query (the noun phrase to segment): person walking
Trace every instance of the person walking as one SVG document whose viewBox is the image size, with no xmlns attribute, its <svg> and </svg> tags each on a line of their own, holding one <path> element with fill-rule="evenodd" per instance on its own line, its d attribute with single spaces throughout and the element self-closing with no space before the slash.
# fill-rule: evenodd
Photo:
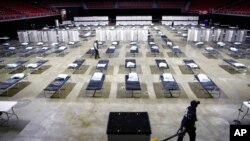
<svg viewBox="0 0 250 141">
<path fill-rule="evenodd" d="M 191 105 L 187 107 L 186 112 L 182 120 L 180 129 L 181 131 L 181 132 L 178 137 L 178 140 L 176 141 L 183 141 L 183 139 L 186 133 L 190 134 L 189 135 L 190 141 L 195 141 L 196 137 L 196 131 L 195 122 L 197 121 L 197 117 L 196 110 L 197 107 L 200 103 L 200 101 L 192 100 L 190 104 Z"/>
<path fill-rule="evenodd" d="M 95 56 L 95 60 L 96 59 L 100 58 L 98 48 L 98 43 L 97 39 L 94 43 Z"/>
</svg>

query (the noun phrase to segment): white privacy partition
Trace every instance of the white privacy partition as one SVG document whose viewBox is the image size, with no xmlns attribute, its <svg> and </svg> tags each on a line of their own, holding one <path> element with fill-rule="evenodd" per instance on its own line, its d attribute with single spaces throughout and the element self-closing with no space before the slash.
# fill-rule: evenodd
<svg viewBox="0 0 250 141">
<path fill-rule="evenodd" d="M 25 31 L 18 31 L 17 34 L 18 34 L 18 38 L 20 43 L 28 43 L 29 41 L 28 33 Z"/>
<path fill-rule="evenodd" d="M 57 36 L 57 32 L 54 30 L 50 30 L 46 32 L 48 32 L 48 37 L 49 43 L 54 43 L 58 42 Z"/>
<path fill-rule="evenodd" d="M 198 23 L 199 17 L 197 16 L 162 16 L 162 22 L 161 20 L 162 25 L 172 25 L 172 23 L 177 26 L 182 25 L 198 25 Z"/>
<path fill-rule="evenodd" d="M 114 29 L 96 29 L 96 36 L 98 40 L 103 41 L 107 41 L 105 40 L 112 41 L 147 41 L 148 29 L 144 29 L 140 28 L 136 29 L 126 28 L 118 28 Z"/>
</svg>

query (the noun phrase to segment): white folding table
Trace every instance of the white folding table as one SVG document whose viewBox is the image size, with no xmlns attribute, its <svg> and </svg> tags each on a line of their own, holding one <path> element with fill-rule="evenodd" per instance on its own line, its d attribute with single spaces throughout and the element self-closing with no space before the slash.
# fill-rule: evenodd
<svg viewBox="0 0 250 141">
<path fill-rule="evenodd" d="M 14 107 L 17 103 L 17 101 L 0 101 L 0 111 L 2 114 L 0 116 L 0 120 L 2 120 L 4 121 L 0 123 L 0 125 L 5 125 L 5 122 L 7 126 L 9 125 L 9 121 L 11 117 L 12 116 L 14 115 L 18 120 L 18 117 L 14 111 L 13 107 L 14 109 Z M 5 119 L 1 116 L 3 116 L 4 113 L 7 117 L 7 119 Z"/>
</svg>

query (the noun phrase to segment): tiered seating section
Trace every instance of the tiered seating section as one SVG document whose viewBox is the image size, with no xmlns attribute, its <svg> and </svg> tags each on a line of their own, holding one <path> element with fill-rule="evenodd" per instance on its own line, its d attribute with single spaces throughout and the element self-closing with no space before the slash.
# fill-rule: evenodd
<svg viewBox="0 0 250 141">
<path fill-rule="evenodd" d="M 196 0 L 191 0 L 190 7 L 189 5 L 189 10 L 187 11 L 194 13 L 199 13 L 203 11 L 210 12 L 211 12 L 215 9 L 217 9 L 221 7 L 229 4 L 233 2 L 233 0 L 210 0 L 206 1 Z"/>
<path fill-rule="evenodd" d="M 158 8 L 180 8 L 184 7 L 185 2 L 183 1 L 168 1 L 158 0 L 157 3 Z"/>
<path fill-rule="evenodd" d="M 217 13 L 230 14 L 235 14 L 246 15 L 250 15 L 250 1 L 240 1 L 240 2 L 235 4 L 221 9 L 217 11 Z"/>
<path fill-rule="evenodd" d="M 114 2 L 108 1 L 106 2 L 87 2 L 85 3 L 87 7 L 87 8 L 94 9 L 100 9 L 104 8 L 108 9 L 112 9 L 114 4 L 112 3 Z"/>
<path fill-rule="evenodd" d="M 153 8 L 152 3 L 152 1 L 144 1 L 136 2 L 132 2 L 128 1 L 130 2 L 119 2 L 119 8 Z"/>
<path fill-rule="evenodd" d="M 13 1 L 15 2 L 9 1 L 3 1 L 5 2 L 1 2 L 0 7 L 0 20 L 13 19 L 21 18 L 25 17 L 29 17 L 42 16 L 54 15 L 58 13 L 57 11 L 50 8 L 38 6 L 39 5 L 34 5 L 18 1 Z"/>
</svg>

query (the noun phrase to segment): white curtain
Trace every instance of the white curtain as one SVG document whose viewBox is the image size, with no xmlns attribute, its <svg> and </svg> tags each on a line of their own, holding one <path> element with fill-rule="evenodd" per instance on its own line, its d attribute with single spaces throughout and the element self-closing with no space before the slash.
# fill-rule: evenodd
<svg viewBox="0 0 250 141">
<path fill-rule="evenodd" d="M 58 42 L 57 33 L 55 30 L 51 30 L 47 32 L 48 34 L 48 40 L 50 43 L 54 43 Z"/>
<path fill-rule="evenodd" d="M 16 32 L 18 33 L 18 38 L 20 43 L 28 42 L 27 43 L 29 42 L 28 33 L 25 31 L 20 31 Z"/>
</svg>

